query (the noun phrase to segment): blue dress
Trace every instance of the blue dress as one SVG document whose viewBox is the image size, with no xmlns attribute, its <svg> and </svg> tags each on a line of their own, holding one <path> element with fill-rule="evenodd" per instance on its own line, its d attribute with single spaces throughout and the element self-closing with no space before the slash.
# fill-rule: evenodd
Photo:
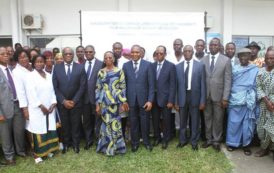
<svg viewBox="0 0 274 173">
<path fill-rule="evenodd" d="M 96 104 L 99 104 L 101 108 L 101 116 L 102 122 L 100 130 L 100 134 L 97 148 L 97 152 L 101 152 L 106 154 L 112 156 L 116 154 L 122 154 L 126 152 L 126 148 L 123 136 L 122 134 L 121 117 L 119 114 L 119 107 L 122 103 L 126 102 L 126 90 L 125 77 L 123 71 L 115 67 L 112 71 L 108 71 L 101 69 L 98 73 L 96 88 Z"/>
</svg>

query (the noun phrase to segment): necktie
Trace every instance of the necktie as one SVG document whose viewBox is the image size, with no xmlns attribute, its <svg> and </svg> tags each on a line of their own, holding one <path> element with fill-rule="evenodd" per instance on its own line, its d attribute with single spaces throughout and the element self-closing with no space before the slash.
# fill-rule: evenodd
<svg viewBox="0 0 274 173">
<path fill-rule="evenodd" d="M 6 68 L 8 80 L 11 88 L 12 90 L 13 95 L 13 99 L 16 100 L 17 96 L 15 88 L 14 82 L 10 73 L 9 69 L 7 68 Z"/>
<path fill-rule="evenodd" d="M 188 81 L 189 67 L 189 63 L 191 62 L 187 61 L 185 62 L 187 62 L 187 66 L 185 72 L 185 88 L 187 91 L 188 87 Z"/>
<path fill-rule="evenodd" d="M 67 77 L 69 81 L 70 79 L 71 75 L 70 77 L 71 73 L 70 65 L 72 64 L 67 64 L 68 68 L 67 73 Z"/>
<path fill-rule="evenodd" d="M 157 81 L 158 80 L 161 69 L 161 63 L 159 63 L 158 66 L 156 77 Z"/>
<path fill-rule="evenodd" d="M 212 58 L 210 66 L 210 71 L 212 72 L 214 68 L 214 64 L 215 56 L 210 57 Z"/>
<path fill-rule="evenodd" d="M 91 73 L 91 66 L 92 62 L 90 60 L 89 63 L 87 71 L 87 77 L 89 80 Z"/>
<path fill-rule="evenodd" d="M 136 79 L 138 75 L 138 67 L 137 69 L 138 62 L 134 62 L 134 71 Z"/>
</svg>

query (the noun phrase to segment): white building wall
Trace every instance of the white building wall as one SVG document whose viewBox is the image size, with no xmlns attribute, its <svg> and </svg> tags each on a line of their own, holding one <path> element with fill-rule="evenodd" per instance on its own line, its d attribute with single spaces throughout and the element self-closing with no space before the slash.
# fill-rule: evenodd
<svg viewBox="0 0 274 173">
<path fill-rule="evenodd" d="M 233 35 L 255 35 L 270 36 L 274 36 L 274 0 L 234 0 L 233 11 L 233 29 L 232 31 Z"/>
<path fill-rule="evenodd" d="M 231 17 L 228 16 L 230 10 L 225 10 L 225 13 L 223 9 L 227 7 L 222 4 L 227 4 L 228 0 L 148 0 L 78 0 L 76 1 L 68 0 L 16 0 L 21 2 L 19 7 L 22 14 L 42 14 L 44 21 L 44 26 L 42 32 L 36 32 L 26 33 L 20 29 L 18 30 L 23 33 L 24 41 L 26 44 L 26 36 L 55 35 L 72 35 L 79 34 L 79 10 L 100 11 L 162 11 L 167 12 L 171 11 L 180 12 L 202 12 L 207 11 L 209 16 L 212 16 L 214 20 L 213 27 L 208 31 L 212 33 L 221 33 L 225 30 L 233 35 L 253 35 L 274 36 L 274 22 L 271 21 L 274 17 L 274 0 L 231 0 L 232 6 L 232 12 Z M 12 35 L 12 26 L 10 15 L 11 15 L 10 0 L 0 0 L 0 37 Z M 233 20 L 228 22 L 233 26 L 223 24 L 222 20 L 223 18 Z M 230 36 L 225 36 L 228 40 Z"/>
<path fill-rule="evenodd" d="M 11 25 L 10 8 L 10 0 L 0 0 L 0 37 L 3 36 L 11 36 L 12 34 Z"/>
</svg>

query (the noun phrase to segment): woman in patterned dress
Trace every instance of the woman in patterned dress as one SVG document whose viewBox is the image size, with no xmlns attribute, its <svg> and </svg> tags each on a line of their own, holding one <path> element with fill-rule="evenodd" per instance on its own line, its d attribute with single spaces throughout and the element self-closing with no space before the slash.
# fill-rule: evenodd
<svg viewBox="0 0 274 173">
<path fill-rule="evenodd" d="M 261 141 L 261 149 L 254 155 L 257 157 L 262 157 L 268 154 L 271 149 L 273 153 L 273 160 L 274 158 L 274 104 L 274 51 L 272 50 L 271 50 L 266 53 L 265 57 L 265 61 L 266 67 L 261 69 L 260 70 L 257 76 L 256 83 L 257 81 L 257 95 L 258 99 L 260 102 L 260 115 L 258 123 L 257 128 L 258 135 Z"/>
<path fill-rule="evenodd" d="M 101 116 L 102 122 L 100 130 L 100 134 L 97 148 L 97 152 L 102 152 L 109 156 L 112 156 L 116 154 L 122 154 L 126 152 L 126 148 L 124 139 L 122 134 L 121 119 L 119 112 L 119 106 L 123 112 L 128 110 L 128 105 L 124 102 L 126 102 L 126 87 L 125 78 L 124 74 L 122 70 L 114 66 L 114 56 L 112 52 L 109 51 L 104 54 L 104 62 L 106 66 L 98 72 L 98 77 L 96 87 L 96 110 L 97 114 Z"/>
</svg>

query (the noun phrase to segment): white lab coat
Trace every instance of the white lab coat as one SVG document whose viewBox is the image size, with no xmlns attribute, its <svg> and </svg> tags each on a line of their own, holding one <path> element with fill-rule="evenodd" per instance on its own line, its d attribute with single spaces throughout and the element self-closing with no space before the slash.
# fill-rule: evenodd
<svg viewBox="0 0 274 173">
<path fill-rule="evenodd" d="M 28 102 L 26 92 L 26 82 L 27 77 L 31 72 L 29 70 L 17 63 L 17 64 L 13 71 L 12 72 L 17 95 L 17 98 L 19 102 L 19 107 L 21 108 L 26 107 L 28 106 Z M 29 122 L 27 119 L 26 122 L 25 129 L 29 131 Z"/>
<path fill-rule="evenodd" d="M 26 88 L 27 93 L 27 97 L 29 104 L 28 108 L 29 112 L 29 131 L 36 134 L 43 134 L 47 133 L 47 130 L 46 117 L 43 113 L 39 107 L 42 103 L 46 108 L 50 109 L 49 108 L 52 104 L 57 103 L 55 94 L 52 82 L 52 77 L 49 73 L 45 72 L 46 74 L 46 78 L 43 78 L 35 69 L 34 71 L 30 73 L 27 77 Z M 56 112 L 54 108 L 54 111 L 48 115 L 49 122 L 49 126 L 48 130 L 56 130 L 56 126 L 55 115 Z"/>
</svg>

